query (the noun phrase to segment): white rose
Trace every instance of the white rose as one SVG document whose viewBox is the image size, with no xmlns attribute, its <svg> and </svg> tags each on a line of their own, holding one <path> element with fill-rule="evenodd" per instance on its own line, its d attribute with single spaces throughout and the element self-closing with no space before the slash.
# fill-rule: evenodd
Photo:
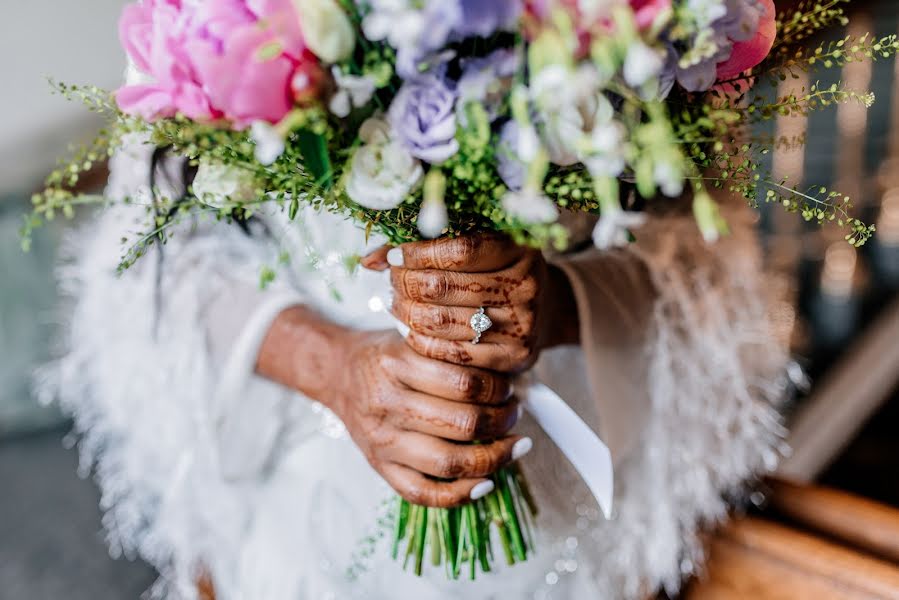
<svg viewBox="0 0 899 600">
<path fill-rule="evenodd" d="M 592 118 L 598 109 L 598 98 L 602 98 L 599 87 L 600 80 L 596 71 L 592 66 L 585 65 L 573 70 L 560 65 L 552 65 L 540 71 L 534 79 L 531 89 L 532 95 L 538 108 L 537 118 L 541 134 L 552 163 L 563 166 L 569 166 L 580 162 L 581 158 L 576 146 L 593 124 Z"/>
<path fill-rule="evenodd" d="M 355 33 L 347 15 L 335 0 L 294 0 L 300 19 L 300 24 L 305 43 L 314 54 L 327 63 L 335 63 L 349 57 L 355 46 Z"/>
<path fill-rule="evenodd" d="M 623 68 L 623 75 L 626 82 L 630 87 L 639 88 L 660 74 L 665 64 L 665 57 L 663 53 L 648 46 L 641 41 L 635 41 L 628 49 Z"/>
<path fill-rule="evenodd" d="M 203 158 L 200 162 L 192 187 L 194 194 L 202 201 L 213 206 L 220 207 L 227 203 L 249 202 L 257 198 L 257 188 L 256 181 L 252 173 L 244 169 L 232 167 Z"/>
<path fill-rule="evenodd" d="M 391 139 L 391 132 L 389 124 L 381 118 L 370 118 L 364 122 L 360 130 L 360 137 L 365 144 L 357 150 L 352 159 L 346 190 L 351 199 L 362 206 L 377 210 L 389 210 L 398 207 L 408 195 L 422 180 L 424 173 L 420 162 L 414 157 L 398 142 Z"/>
</svg>

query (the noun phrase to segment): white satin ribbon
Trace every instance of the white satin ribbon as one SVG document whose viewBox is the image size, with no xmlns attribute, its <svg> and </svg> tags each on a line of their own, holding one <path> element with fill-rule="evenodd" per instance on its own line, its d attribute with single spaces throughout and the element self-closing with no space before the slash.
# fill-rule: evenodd
<svg viewBox="0 0 899 600">
<path fill-rule="evenodd" d="M 612 457 L 609 448 L 561 397 L 544 384 L 520 378 L 516 391 L 525 409 L 572 464 L 587 485 L 600 507 L 606 519 L 611 519 L 614 491 L 614 478 Z"/>
<path fill-rule="evenodd" d="M 551 389 L 527 374 L 516 379 L 515 390 L 524 408 L 557 446 L 578 472 L 594 496 L 606 519 L 611 519 L 614 491 L 613 462 L 609 448 L 563 399 Z M 408 335 L 410 329 L 391 314 L 385 302 L 375 295 L 369 305 L 374 312 L 382 311 L 392 318 L 397 329 L 404 337 Z"/>
</svg>

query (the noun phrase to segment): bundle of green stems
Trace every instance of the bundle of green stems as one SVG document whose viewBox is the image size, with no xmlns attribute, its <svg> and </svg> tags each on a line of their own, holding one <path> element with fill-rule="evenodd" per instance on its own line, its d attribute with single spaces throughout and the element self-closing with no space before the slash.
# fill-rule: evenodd
<svg viewBox="0 0 899 600">
<path fill-rule="evenodd" d="M 526 482 L 517 464 L 500 469 L 491 478 L 495 485 L 494 490 L 483 498 L 463 506 L 446 509 L 414 505 L 401 498 L 396 501 L 392 555 L 397 560 L 402 552 L 404 569 L 412 568 L 417 576 L 423 573 L 426 551 L 433 567 L 443 564 L 448 579 L 457 580 L 466 570 L 470 579 L 475 580 L 479 568 L 484 573 L 491 572 L 494 562 L 493 540 L 499 540 L 506 563 L 510 565 L 525 561 L 535 550 L 532 529 L 536 506 Z"/>
</svg>

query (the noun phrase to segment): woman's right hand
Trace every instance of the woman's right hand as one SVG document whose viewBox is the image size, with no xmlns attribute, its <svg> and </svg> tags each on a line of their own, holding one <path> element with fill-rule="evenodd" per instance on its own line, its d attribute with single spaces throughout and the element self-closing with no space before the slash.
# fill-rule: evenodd
<svg viewBox="0 0 899 600">
<path fill-rule="evenodd" d="M 485 477 L 528 452 L 533 444 L 529 438 L 506 435 L 518 419 L 518 403 L 512 398 L 508 377 L 493 372 L 441 362 L 420 356 L 396 332 L 350 332 L 343 343 L 345 362 L 334 380 L 330 397 L 322 399 L 343 421 L 349 433 L 371 464 L 400 495 L 414 504 L 436 507 L 453 507 L 484 496 L 493 489 L 493 483 Z"/>
</svg>

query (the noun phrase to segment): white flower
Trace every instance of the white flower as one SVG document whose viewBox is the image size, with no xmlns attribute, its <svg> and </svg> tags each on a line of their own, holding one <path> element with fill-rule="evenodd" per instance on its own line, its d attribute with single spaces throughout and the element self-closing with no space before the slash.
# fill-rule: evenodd
<svg viewBox="0 0 899 600">
<path fill-rule="evenodd" d="M 254 200 L 257 194 L 257 188 L 255 178 L 249 170 L 229 166 L 203 158 L 200 161 L 196 175 L 191 186 L 195 195 L 202 201 L 213 206 L 219 207 L 229 202 L 239 203 Z"/>
<path fill-rule="evenodd" d="M 549 153 L 551 162 L 564 166 L 570 166 L 580 161 L 572 142 L 580 138 L 586 128 L 585 113 L 593 111 L 593 99 L 598 92 L 596 88 L 589 92 L 588 78 L 577 74 L 561 65 L 552 65 L 541 70 L 532 81 L 531 92 L 538 110 L 537 117 L 546 148 Z M 589 71 L 580 71 L 583 75 Z"/>
<path fill-rule="evenodd" d="M 448 225 L 448 212 L 445 203 L 437 199 L 424 201 L 417 219 L 417 224 L 419 231 L 423 237 L 431 239 L 436 238 L 441 235 L 443 231 Z"/>
<path fill-rule="evenodd" d="M 497 170 L 501 178 L 508 188 L 512 190 L 520 190 L 525 184 L 527 177 L 530 163 L 535 160 L 540 149 L 540 142 L 534 127 L 530 124 L 520 125 L 517 121 L 511 120 L 504 124 L 501 130 L 496 152 L 497 164 Z"/>
<path fill-rule="evenodd" d="M 528 186 L 518 191 L 508 191 L 502 199 L 503 210 L 511 217 L 516 218 L 527 224 L 544 224 L 556 221 L 559 215 L 558 210 L 554 203 L 539 190 Z"/>
<path fill-rule="evenodd" d="M 300 25 L 305 43 L 315 55 L 327 63 L 336 63 L 350 56 L 355 46 L 355 33 L 347 15 L 335 0 L 293 0 L 300 18 Z"/>
<path fill-rule="evenodd" d="M 654 179 L 664 195 L 671 198 L 677 198 L 683 193 L 684 185 L 684 181 L 683 172 L 668 161 L 657 161 L 654 167 Z"/>
<path fill-rule="evenodd" d="M 587 144 L 581 154 L 581 160 L 585 165 L 592 176 L 597 178 L 604 177 L 615 177 L 621 174 L 625 166 L 625 161 L 622 149 L 626 135 L 626 131 L 623 125 L 610 119 L 608 122 L 595 124 L 593 130 L 590 134 Z"/>
<path fill-rule="evenodd" d="M 353 108 L 359 108 L 367 104 L 372 97 L 376 87 L 373 79 L 368 76 L 357 76 L 343 73 L 339 67 L 335 66 L 332 69 L 332 74 L 336 83 L 338 90 L 330 100 L 329 108 L 333 114 L 340 118 L 344 118 L 349 115 Z"/>
<path fill-rule="evenodd" d="M 387 40 L 389 44 L 395 48 L 402 48 L 416 45 L 424 32 L 425 20 L 423 12 L 420 8 L 416 8 L 411 0 L 372 0 L 371 9 L 362 22 L 362 29 L 366 38 L 373 41 Z"/>
<path fill-rule="evenodd" d="M 642 213 L 628 212 L 619 209 L 605 212 L 601 217 L 593 231 L 593 242 L 598 249 L 607 249 L 626 245 L 629 241 L 629 230 L 642 226 L 646 221 L 646 215 Z"/>
<path fill-rule="evenodd" d="M 626 82 L 630 87 L 639 88 L 660 74 L 665 64 L 665 55 L 657 50 L 649 47 L 641 41 L 634 41 L 628 50 L 623 67 L 623 75 Z"/>
<path fill-rule="evenodd" d="M 263 121 L 254 121 L 251 126 L 250 138 L 256 143 L 255 157 L 260 163 L 266 166 L 273 164 L 285 151 L 285 140 L 271 124 Z"/>
<path fill-rule="evenodd" d="M 610 161 L 609 166 L 596 168 L 601 171 L 609 171 L 616 164 L 623 161 L 623 130 L 620 125 L 613 125 L 614 109 L 600 88 L 601 79 L 594 66 L 584 65 L 573 71 L 557 64 L 543 69 L 535 78 L 530 91 L 538 108 L 537 119 L 551 162 L 563 166 L 567 166 L 592 159 Z"/>
<path fill-rule="evenodd" d="M 353 201 L 365 207 L 377 210 L 387 210 L 396 208 L 421 181 L 424 173 L 420 162 L 415 158 L 397 141 L 391 139 L 391 129 L 387 122 L 379 118 L 370 118 L 364 122 L 360 129 L 360 137 L 365 144 L 353 156 L 346 188 L 348 194 Z"/>
</svg>

